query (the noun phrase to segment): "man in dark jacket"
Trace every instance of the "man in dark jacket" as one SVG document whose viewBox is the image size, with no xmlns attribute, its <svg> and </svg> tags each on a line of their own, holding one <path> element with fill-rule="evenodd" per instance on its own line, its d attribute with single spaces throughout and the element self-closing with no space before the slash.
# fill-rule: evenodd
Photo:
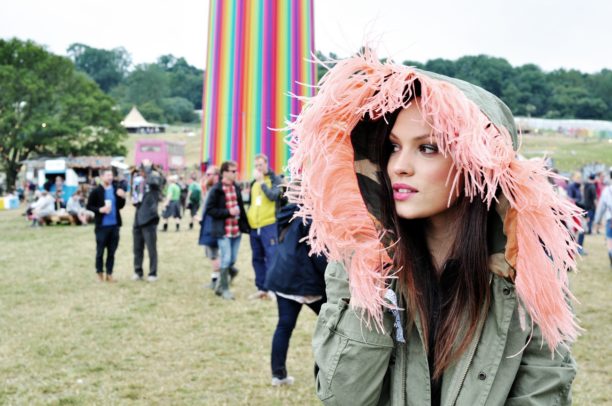
<svg viewBox="0 0 612 406">
<path fill-rule="evenodd" d="M 87 209 L 91 211 L 95 214 L 96 258 L 95 260 L 96 272 L 100 281 L 115 282 L 112 276 L 114 263 L 114 255 L 119 243 L 119 231 L 122 224 L 120 210 L 125 206 L 125 190 L 119 187 L 119 184 L 113 180 L 113 171 L 109 169 L 102 172 L 101 179 L 101 183 L 90 193 L 87 204 Z M 106 263 L 106 278 L 103 271 L 103 257 L 105 248 L 107 252 Z"/>
<path fill-rule="evenodd" d="M 221 259 L 220 264 L 220 273 L 215 290 L 216 294 L 227 300 L 235 299 L 229 290 L 230 270 L 236 261 L 242 233 L 248 233 L 250 229 L 246 219 L 246 215 L 239 185 L 235 182 L 237 174 L 237 164 L 233 161 L 226 161 L 221 166 L 220 173 L 221 181 L 211 189 L 207 198 L 205 211 L 212 219 L 210 235 L 217 239 Z"/>
<path fill-rule="evenodd" d="M 159 172 L 154 169 L 149 161 L 143 161 L 139 181 L 134 183 L 134 203 L 136 210 L 133 228 L 133 235 L 134 271 L 133 280 L 139 281 L 143 279 L 143 268 L 144 250 L 145 244 L 149 255 L 149 262 L 150 266 L 148 278 L 149 283 L 157 281 L 157 267 L 158 261 L 156 245 L 157 241 L 157 227 L 159 222 L 158 205 L 162 198 L 162 194 L 161 189 L 163 185 L 163 179 Z"/>
</svg>

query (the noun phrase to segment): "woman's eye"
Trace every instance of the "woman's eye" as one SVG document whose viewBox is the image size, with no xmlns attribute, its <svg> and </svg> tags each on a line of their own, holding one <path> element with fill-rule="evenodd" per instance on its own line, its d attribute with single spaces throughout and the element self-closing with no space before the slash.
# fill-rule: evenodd
<svg viewBox="0 0 612 406">
<path fill-rule="evenodd" d="M 391 146 L 392 153 L 393 152 L 398 152 L 400 150 L 400 146 L 397 144 L 392 143 Z"/>
<path fill-rule="evenodd" d="M 439 151 L 437 146 L 436 145 L 428 144 L 424 144 L 419 147 L 420 151 L 426 154 L 434 154 L 438 152 Z"/>
</svg>

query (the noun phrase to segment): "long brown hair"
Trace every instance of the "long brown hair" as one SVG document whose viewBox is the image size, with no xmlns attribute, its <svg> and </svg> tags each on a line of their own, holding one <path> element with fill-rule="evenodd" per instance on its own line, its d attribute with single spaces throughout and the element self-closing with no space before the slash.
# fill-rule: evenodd
<svg viewBox="0 0 612 406">
<path fill-rule="evenodd" d="M 419 316 L 421 323 L 425 347 L 430 355 L 433 350 L 434 369 L 431 376 L 437 380 L 449 366 L 460 357 L 474 337 L 483 308 L 487 308 L 490 300 L 489 282 L 487 234 L 488 210 L 486 204 L 477 198 L 473 200 L 460 196 L 457 201 L 456 237 L 442 272 L 436 272 L 425 236 L 426 219 L 408 220 L 399 218 L 395 209 L 392 187 L 387 171 L 387 166 L 392 149 L 389 136 L 400 110 L 383 119 L 379 119 L 375 125 L 377 145 L 382 146 L 379 150 L 380 180 L 383 186 L 382 207 L 382 221 L 386 228 L 395 234 L 397 242 L 393 250 L 394 269 L 399 269 L 399 285 L 406 300 L 410 324 Z M 435 336 L 431 337 L 432 332 L 434 297 L 436 287 L 440 291 L 439 312 Z"/>
</svg>

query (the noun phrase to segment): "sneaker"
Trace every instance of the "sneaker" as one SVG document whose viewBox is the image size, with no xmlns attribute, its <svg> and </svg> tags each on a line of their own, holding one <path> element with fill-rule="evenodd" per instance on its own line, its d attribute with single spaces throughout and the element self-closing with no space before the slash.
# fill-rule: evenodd
<svg viewBox="0 0 612 406">
<path fill-rule="evenodd" d="M 282 379 L 275 377 L 272 378 L 272 383 L 271 381 L 272 386 L 292 385 L 294 382 L 294 378 L 291 376 L 286 376 L 286 377 Z"/>
<path fill-rule="evenodd" d="M 143 280 L 143 276 L 139 274 L 135 273 L 134 273 L 132 277 L 132 280 L 135 281 L 141 281 Z"/>
<path fill-rule="evenodd" d="M 156 282 L 158 279 L 158 277 L 153 275 L 149 275 L 147 278 L 147 281 L 150 282 Z"/>
</svg>

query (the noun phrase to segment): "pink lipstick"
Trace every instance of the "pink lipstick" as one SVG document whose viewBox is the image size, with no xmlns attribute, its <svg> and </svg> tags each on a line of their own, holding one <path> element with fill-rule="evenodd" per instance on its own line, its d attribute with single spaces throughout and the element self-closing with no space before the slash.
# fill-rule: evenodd
<svg viewBox="0 0 612 406">
<path fill-rule="evenodd" d="M 406 184 L 400 183 L 394 183 L 392 187 L 393 187 L 393 194 L 394 200 L 399 201 L 403 201 L 407 200 L 412 197 L 417 193 L 418 193 L 418 189 Z"/>
</svg>

